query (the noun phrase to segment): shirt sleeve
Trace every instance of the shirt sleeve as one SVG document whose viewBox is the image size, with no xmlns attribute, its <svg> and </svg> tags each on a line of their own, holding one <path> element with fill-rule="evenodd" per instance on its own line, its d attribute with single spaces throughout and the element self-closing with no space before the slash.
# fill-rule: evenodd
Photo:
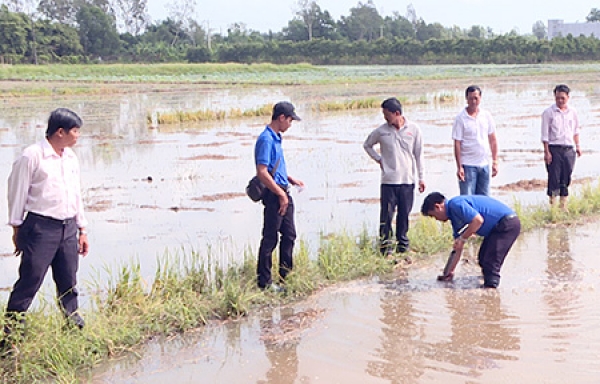
<svg viewBox="0 0 600 384">
<path fill-rule="evenodd" d="M 453 237 L 456 238 L 459 236 L 459 232 L 462 227 L 469 224 L 475 217 L 478 213 L 472 206 L 465 201 L 449 200 L 447 208 L 449 212 L 448 216 L 453 218 L 451 221 L 453 229 Z"/>
<path fill-rule="evenodd" d="M 487 112 L 488 120 L 488 136 L 491 135 L 496 132 L 496 124 L 494 119 L 492 115 L 489 111 L 485 111 Z"/>
<path fill-rule="evenodd" d="M 548 142 L 549 140 L 549 132 L 551 121 L 551 110 L 547 110 L 542 113 L 541 120 L 541 141 L 544 142 Z"/>
<path fill-rule="evenodd" d="M 25 212 L 25 206 L 27 201 L 29 189 L 31 182 L 34 169 L 34 162 L 30 157 L 21 155 L 13 164 L 12 169 L 8 181 L 8 204 L 9 220 L 8 224 L 12 226 L 19 226 L 23 223 Z"/>
<path fill-rule="evenodd" d="M 413 150 L 413 154 L 415 158 L 416 165 L 419 181 L 424 181 L 423 156 L 423 145 L 421 132 L 418 126 L 415 131 L 416 135 L 415 136 L 415 140 Z"/>
<path fill-rule="evenodd" d="M 264 165 L 268 166 L 270 163 L 270 143 L 262 137 L 257 140 L 255 147 L 255 161 L 256 165 Z"/>
<path fill-rule="evenodd" d="M 378 129 L 376 129 L 368 136 L 363 145 L 363 147 L 369 156 L 374 160 L 378 162 L 381 161 L 381 157 L 373 147 L 375 144 L 379 143 L 379 133 Z"/>
<path fill-rule="evenodd" d="M 80 168 L 78 160 L 77 163 L 77 167 L 78 171 L 77 173 L 78 177 L 77 184 L 77 208 L 76 221 L 78 228 L 83 228 L 87 227 L 88 223 L 85 214 L 84 210 L 84 206 L 81 189 L 80 172 Z"/>
<path fill-rule="evenodd" d="M 462 141 L 463 139 L 463 134 L 464 128 L 460 114 L 455 118 L 452 129 L 452 139 L 455 140 Z"/>
</svg>

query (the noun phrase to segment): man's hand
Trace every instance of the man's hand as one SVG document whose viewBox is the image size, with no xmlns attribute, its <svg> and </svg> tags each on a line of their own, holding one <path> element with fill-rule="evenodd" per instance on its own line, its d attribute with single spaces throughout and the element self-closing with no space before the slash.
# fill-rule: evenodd
<svg viewBox="0 0 600 384">
<path fill-rule="evenodd" d="M 437 280 L 440 281 L 452 281 L 453 279 L 454 273 L 451 272 L 447 275 L 438 275 Z"/>
<path fill-rule="evenodd" d="M 288 180 L 292 185 L 297 186 L 301 188 L 304 188 L 305 185 L 303 181 L 299 179 L 293 178 L 295 177 L 288 176 Z"/>
<path fill-rule="evenodd" d="M 498 163 L 497 161 L 493 161 L 492 166 L 492 177 L 495 177 L 498 173 Z"/>
<path fill-rule="evenodd" d="M 287 196 L 287 193 L 284 192 L 282 195 L 279 195 L 279 204 L 280 206 L 278 212 L 281 216 L 284 216 L 286 214 L 289 203 L 289 200 Z"/>
<path fill-rule="evenodd" d="M 425 182 L 421 180 L 420 182 L 419 180 L 419 187 L 418 189 L 420 193 L 423 193 L 425 191 L 426 187 Z"/>
<path fill-rule="evenodd" d="M 78 253 L 84 257 L 88 254 L 89 248 L 89 243 L 87 238 L 87 234 L 81 234 L 79 235 L 78 244 Z"/>
<path fill-rule="evenodd" d="M 21 227 L 17 226 L 13 226 L 13 232 L 12 239 L 14 246 L 14 252 L 13 254 L 18 257 L 19 256 L 22 254 L 22 250 L 19 248 L 17 239 L 18 239 L 19 228 Z"/>
<path fill-rule="evenodd" d="M 464 168 L 461 165 L 458 169 L 456 174 L 458 179 L 462 182 L 466 181 L 465 180 Z"/>
<path fill-rule="evenodd" d="M 549 151 L 545 151 L 544 154 L 544 162 L 549 165 L 552 161 L 552 156 L 550 152 Z"/>
</svg>

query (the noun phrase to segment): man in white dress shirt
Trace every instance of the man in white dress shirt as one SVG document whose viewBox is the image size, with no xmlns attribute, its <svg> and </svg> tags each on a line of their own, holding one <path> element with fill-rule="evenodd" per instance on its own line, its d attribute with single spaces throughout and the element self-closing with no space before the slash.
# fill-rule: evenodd
<svg viewBox="0 0 600 384">
<path fill-rule="evenodd" d="M 581 155 L 579 136 L 580 127 L 577 112 L 574 108 L 568 105 L 570 89 L 567 85 L 561 84 L 554 87 L 555 104 L 545 110 L 542 115 L 541 136 L 544 149 L 544 159 L 548 175 L 547 194 L 551 205 L 555 203 L 557 195 L 560 199 L 560 205 L 562 209 L 567 209 L 568 188 L 570 184 L 576 158 Z"/>
<path fill-rule="evenodd" d="M 11 292 L 6 309 L 5 337 L 12 333 L 12 328 L 24 323 L 24 313 L 28 310 L 50 267 L 57 290 L 58 301 L 65 316 L 70 324 L 82 329 L 85 323 L 78 313 L 78 293 L 76 287 L 76 277 L 79 261 L 79 255 L 87 255 L 89 246 L 85 229 L 87 222 L 85 218 L 80 187 L 80 169 L 78 160 L 71 147 L 77 143 L 82 122 L 79 116 L 72 111 L 65 108 L 60 108 L 53 111 L 49 118 L 45 139 L 26 148 L 20 157 L 14 162 L 8 182 L 9 225 L 13 226 L 13 242 L 15 246 L 15 254 L 21 256 L 18 279 Z"/>
</svg>

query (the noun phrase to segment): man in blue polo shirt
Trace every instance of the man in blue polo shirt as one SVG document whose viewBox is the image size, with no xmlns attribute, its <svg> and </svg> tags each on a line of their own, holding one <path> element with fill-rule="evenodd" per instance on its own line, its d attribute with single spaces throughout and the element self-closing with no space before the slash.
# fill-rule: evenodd
<svg viewBox="0 0 600 384">
<path fill-rule="evenodd" d="M 271 272 L 272 264 L 272 254 L 277 245 L 280 233 L 281 238 L 280 245 L 279 272 L 280 278 L 284 279 L 294 266 L 292 256 L 296 233 L 294 218 L 294 204 L 289 190 L 291 184 L 303 187 L 304 183 L 300 180 L 288 175 L 285 161 L 281 144 L 282 139 L 281 134 L 286 132 L 292 124 L 293 120 L 302 120 L 296 115 L 294 106 L 290 103 L 283 101 L 274 105 L 271 123 L 267 125 L 258 138 L 255 147 L 255 160 L 257 175 L 266 188 L 262 201 L 264 206 L 264 219 L 261 242 L 259 249 L 257 272 L 258 287 L 262 289 L 269 288 L 276 292 L 282 292 L 283 288 L 272 282 Z"/>
<path fill-rule="evenodd" d="M 426 197 L 421 208 L 421 214 L 432 217 L 439 221 L 451 221 L 454 240 L 453 248 L 455 252 L 449 261 L 451 266 L 446 275 L 440 276 L 440 280 L 452 280 L 454 269 L 461 257 L 464 245 L 470 236 L 476 234 L 484 238 L 478 253 L 478 262 L 482 269 L 484 280 L 484 288 L 495 288 L 499 285 L 501 268 L 505 258 L 520 232 L 520 220 L 513 210 L 501 202 L 488 196 L 478 195 L 463 195 L 447 200 L 440 192 L 433 192 Z"/>
</svg>

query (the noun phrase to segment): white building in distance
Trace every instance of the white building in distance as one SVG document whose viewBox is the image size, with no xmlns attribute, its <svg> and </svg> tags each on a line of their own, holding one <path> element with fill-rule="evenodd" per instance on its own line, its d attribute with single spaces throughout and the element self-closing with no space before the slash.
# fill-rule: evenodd
<svg viewBox="0 0 600 384">
<path fill-rule="evenodd" d="M 565 37 L 570 34 L 574 37 L 579 37 L 580 35 L 589 36 L 593 36 L 600 39 L 600 22 L 571 23 L 564 23 L 564 21 L 555 19 L 556 20 L 548 20 L 548 32 L 547 30 L 548 40 L 552 40 L 554 37 L 558 37 L 560 36 Z"/>
</svg>

